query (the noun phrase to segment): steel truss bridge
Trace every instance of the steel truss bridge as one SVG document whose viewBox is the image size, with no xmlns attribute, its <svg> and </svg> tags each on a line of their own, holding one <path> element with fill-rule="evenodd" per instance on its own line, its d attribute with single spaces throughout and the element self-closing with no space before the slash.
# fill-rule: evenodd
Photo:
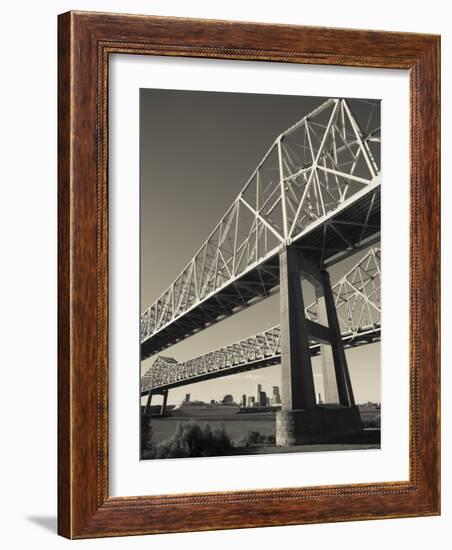
<svg viewBox="0 0 452 550">
<path fill-rule="evenodd" d="M 279 252 L 283 246 L 297 245 L 309 261 L 324 269 L 366 247 L 379 241 L 380 215 L 380 191 L 379 166 L 380 134 L 377 102 L 353 100 L 358 107 L 352 112 L 351 103 L 343 99 L 329 99 L 277 137 L 241 191 L 212 232 L 174 282 L 141 316 L 141 358 L 145 359 L 277 291 L 279 286 Z"/>
<path fill-rule="evenodd" d="M 232 344 L 184 362 L 177 362 L 174 358 L 159 356 L 141 379 L 141 394 L 146 395 L 155 391 L 164 391 L 176 387 L 278 364 L 282 361 L 280 344 L 281 330 L 279 325 L 260 333 L 243 339 Z M 354 347 L 380 340 L 380 310 L 381 252 L 379 248 L 372 248 L 332 287 L 344 347 Z M 318 321 L 317 308 L 317 301 L 305 309 L 306 318 L 312 321 Z M 320 353 L 320 342 L 312 340 L 310 344 L 311 355 Z"/>
</svg>

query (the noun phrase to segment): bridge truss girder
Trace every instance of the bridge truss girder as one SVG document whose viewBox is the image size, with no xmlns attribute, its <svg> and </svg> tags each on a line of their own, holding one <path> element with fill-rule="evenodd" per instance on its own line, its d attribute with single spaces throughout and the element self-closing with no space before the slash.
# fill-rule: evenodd
<svg viewBox="0 0 452 550">
<path fill-rule="evenodd" d="M 277 137 L 230 208 L 187 266 L 166 291 L 141 316 L 142 359 L 147 357 L 274 292 L 279 283 L 278 252 L 282 246 L 296 242 L 310 261 L 324 267 L 349 255 L 379 238 L 380 194 L 379 169 L 379 127 L 369 127 L 377 102 L 369 103 L 370 116 L 363 132 L 345 99 L 330 99 Z"/>
<path fill-rule="evenodd" d="M 278 364 L 280 363 L 281 353 L 280 342 L 281 330 L 278 325 L 268 330 L 184 362 L 179 363 L 175 359 L 159 356 L 142 378 L 141 385 L 142 395 L 159 390 L 163 390 Z M 381 333 L 380 326 L 381 317 L 380 298 L 381 270 L 380 272 L 381 252 L 380 248 L 372 248 L 333 286 L 332 290 L 342 336 L 344 348 L 354 347 L 378 341 Z M 312 321 L 318 321 L 317 301 L 306 308 L 306 317 Z M 311 339 L 310 344 L 311 355 L 317 355 L 320 351 L 320 343 Z"/>
</svg>

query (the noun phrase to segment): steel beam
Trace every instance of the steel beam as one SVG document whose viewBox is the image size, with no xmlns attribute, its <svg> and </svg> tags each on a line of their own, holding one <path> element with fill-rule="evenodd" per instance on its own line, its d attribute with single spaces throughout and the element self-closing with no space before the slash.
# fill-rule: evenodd
<svg viewBox="0 0 452 550">
<path fill-rule="evenodd" d="M 261 278 L 265 271 L 264 267 L 273 264 L 281 249 L 296 242 L 309 254 L 309 260 L 322 267 L 358 250 L 379 231 L 379 168 L 370 150 L 370 138 L 373 146 L 380 146 L 376 140 L 377 128 L 361 128 L 346 99 L 330 99 L 278 136 L 226 213 L 190 262 L 165 292 L 141 315 L 142 358 L 146 357 L 235 312 L 234 307 L 228 308 L 223 301 L 223 294 L 237 293 L 244 307 L 268 295 L 269 287 L 266 281 L 241 295 L 240 282 L 254 277 Z M 192 328 L 186 331 L 186 316 Z M 375 104 L 369 104 L 369 111 L 373 111 Z"/>
</svg>

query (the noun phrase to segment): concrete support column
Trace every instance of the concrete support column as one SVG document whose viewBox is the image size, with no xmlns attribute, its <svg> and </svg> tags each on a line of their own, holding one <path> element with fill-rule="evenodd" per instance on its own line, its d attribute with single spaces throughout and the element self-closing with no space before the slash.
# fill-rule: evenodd
<svg viewBox="0 0 452 550">
<path fill-rule="evenodd" d="M 329 344 L 320 343 L 320 350 L 322 370 L 322 377 L 324 393 L 324 398 L 323 400 L 325 404 L 339 404 L 339 398 L 336 381 L 336 374 L 334 364 L 334 358 L 331 345 Z M 328 326 L 328 319 L 323 291 L 323 285 L 316 284 L 317 311 L 317 317 L 320 324 L 324 326 Z"/>
<path fill-rule="evenodd" d="M 150 413 L 150 409 L 152 400 L 152 392 L 149 392 L 145 408 L 143 413 L 143 417 L 146 418 L 146 416 Z"/>
<path fill-rule="evenodd" d="M 324 393 L 324 404 L 339 404 L 340 402 L 337 388 L 335 367 L 333 351 L 331 345 L 322 344 L 320 347 L 322 374 Z"/>
<path fill-rule="evenodd" d="M 315 407 L 316 402 L 310 352 L 308 344 L 308 335 L 306 323 L 298 257 L 299 251 L 295 248 L 290 246 L 283 249 L 279 254 L 280 270 L 280 303 L 281 325 L 281 361 L 282 411 L 290 411 L 301 409 L 311 409 Z"/>
<path fill-rule="evenodd" d="M 322 271 L 322 281 L 324 297 L 330 335 L 332 353 L 334 362 L 338 395 L 340 404 L 346 406 L 355 406 L 355 404 L 345 353 L 342 341 L 340 328 L 329 275 L 328 271 Z"/>
<path fill-rule="evenodd" d="M 168 389 L 163 392 L 163 402 L 162 402 L 160 414 L 163 415 L 165 414 L 166 410 L 168 393 Z"/>
<path fill-rule="evenodd" d="M 328 273 L 321 271 L 304 257 L 301 251 L 293 246 L 287 246 L 280 253 L 281 361 L 282 408 L 276 415 L 276 445 L 281 446 L 290 446 L 313 442 L 321 442 L 340 435 L 358 433 L 361 429 L 359 410 L 355 405 L 341 336 L 339 323 Z M 329 387 L 326 398 L 334 403 L 317 406 L 309 345 L 309 337 L 325 347 L 324 368 L 327 372 L 326 382 Z M 316 288 L 317 298 L 321 295 L 320 317 L 316 322 L 306 319 L 304 305 L 301 276 L 310 281 Z"/>
</svg>

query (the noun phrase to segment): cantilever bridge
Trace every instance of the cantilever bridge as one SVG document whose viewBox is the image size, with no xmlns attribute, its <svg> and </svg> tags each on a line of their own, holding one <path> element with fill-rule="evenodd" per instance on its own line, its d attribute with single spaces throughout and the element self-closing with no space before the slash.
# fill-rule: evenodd
<svg viewBox="0 0 452 550">
<path fill-rule="evenodd" d="M 169 287 L 141 316 L 141 358 L 145 359 L 278 291 L 280 295 L 281 326 L 181 364 L 160 356 L 142 380 L 142 393 L 167 392 L 168 388 L 281 362 L 282 411 L 277 430 L 277 443 L 286 444 L 301 442 L 306 424 L 322 426 L 356 425 L 354 397 L 343 347 L 374 340 L 379 338 L 379 290 L 374 269 L 379 273 L 380 250 L 372 249 L 352 271 L 332 289 L 327 268 L 353 254 L 378 242 L 380 237 L 380 125 L 371 123 L 379 102 L 362 102 L 359 120 L 346 99 L 329 99 L 277 137 L 225 214 L 182 272 Z M 316 352 L 322 354 L 327 399 L 345 409 L 340 412 L 323 411 L 321 420 L 316 404 L 310 355 Z M 300 278 L 308 279 L 316 289 L 316 302 L 305 309 Z M 364 303 L 364 312 L 359 322 L 349 315 L 354 303 Z M 358 335 L 367 332 L 368 337 L 359 339 Z M 344 318 L 341 309 L 348 312 Z M 340 413 L 340 420 L 333 420 Z M 369 283 L 373 289 L 369 295 Z"/>
<path fill-rule="evenodd" d="M 155 391 L 162 391 L 189 384 L 278 364 L 281 362 L 281 329 L 279 325 L 258 334 L 247 337 L 239 341 L 184 362 L 178 362 L 172 357 L 158 356 L 153 364 L 142 377 L 141 392 L 143 396 Z M 339 320 L 344 347 L 354 347 L 374 342 L 379 340 L 381 328 L 380 289 L 380 265 L 381 253 L 379 248 L 372 248 L 332 288 Z M 308 320 L 318 320 L 317 301 L 305 309 Z M 320 354 L 320 344 L 312 339 L 309 344 L 312 355 Z"/>
<path fill-rule="evenodd" d="M 164 293 L 141 316 L 141 354 L 143 359 L 267 296 L 279 286 L 279 249 L 286 244 L 298 244 L 308 259 L 321 266 L 328 266 L 367 245 L 379 239 L 380 215 L 380 191 L 379 170 L 371 147 L 379 142 L 379 128 L 372 128 L 364 135 L 345 100 L 330 99 L 278 136 L 233 203 L 186 267 Z"/>
</svg>

